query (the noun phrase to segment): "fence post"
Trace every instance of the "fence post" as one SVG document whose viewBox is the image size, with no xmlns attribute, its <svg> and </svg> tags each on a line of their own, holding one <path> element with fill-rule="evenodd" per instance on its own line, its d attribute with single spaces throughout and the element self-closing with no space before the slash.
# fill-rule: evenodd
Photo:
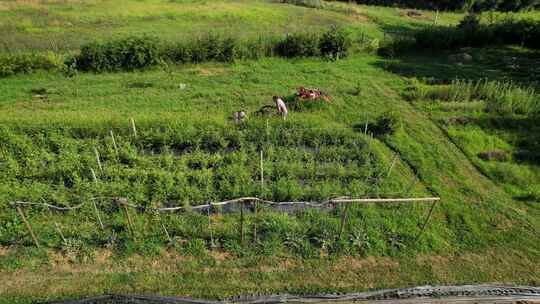
<svg viewBox="0 0 540 304">
<path fill-rule="evenodd" d="M 243 201 L 239 203 L 241 204 L 240 208 L 240 225 L 241 243 L 243 246 L 245 238 L 244 233 L 244 203 Z"/>
<path fill-rule="evenodd" d="M 137 138 L 137 131 L 134 119 L 132 118 L 130 118 L 130 121 L 133 134 L 134 138 Z"/>
<path fill-rule="evenodd" d="M 161 213 L 160 215 L 159 211 L 156 211 L 156 214 L 160 223 L 165 234 L 170 244 L 171 242 L 172 244 L 172 239 L 161 218 Z"/>
<path fill-rule="evenodd" d="M 436 200 L 434 200 L 427 216 L 420 231 L 416 237 L 414 241 L 415 244 L 418 241 L 425 230 L 429 221 L 431 217 L 435 207 L 438 201 Z"/>
<path fill-rule="evenodd" d="M 212 225 L 211 212 L 212 204 L 213 203 L 209 202 L 208 209 L 207 208 L 208 220 L 208 225 L 210 236 L 210 244 L 211 248 L 214 248 L 215 246 L 213 235 Z"/>
<path fill-rule="evenodd" d="M 122 198 L 119 198 L 117 202 L 124 207 L 123 208 L 123 209 L 127 219 L 128 223 L 128 228 L 130 231 L 130 233 L 134 240 L 136 239 L 132 221 L 128 208 L 126 199 Z"/>
<path fill-rule="evenodd" d="M 104 230 L 104 225 L 101 218 L 99 211 L 96 204 L 95 199 L 92 199 L 92 204 L 97 217 L 99 223 L 102 230 Z M 98 188 L 98 181 L 95 172 L 93 168 L 90 168 L 93 180 L 97 190 Z"/>
<path fill-rule="evenodd" d="M 118 155 L 118 149 L 114 135 L 113 130 L 110 130 L 110 135 L 112 140 L 113 146 L 117 155 Z"/>
<path fill-rule="evenodd" d="M 37 248 L 41 248 L 36 236 L 29 223 L 23 211 L 20 207 L 21 206 L 16 206 L 16 209 L 19 214 L 20 215 L 30 234 Z"/>
<path fill-rule="evenodd" d="M 347 220 L 347 215 L 349 207 L 351 203 L 345 203 L 345 206 L 342 212 L 341 219 L 340 229 L 339 231 L 338 240 L 341 240 L 342 235 L 344 231 Z"/>
<path fill-rule="evenodd" d="M 94 147 L 94 151 L 98 167 L 99 167 L 101 173 L 102 171 L 103 173 L 103 168 L 101 162 L 99 153 L 96 147 Z"/>
</svg>

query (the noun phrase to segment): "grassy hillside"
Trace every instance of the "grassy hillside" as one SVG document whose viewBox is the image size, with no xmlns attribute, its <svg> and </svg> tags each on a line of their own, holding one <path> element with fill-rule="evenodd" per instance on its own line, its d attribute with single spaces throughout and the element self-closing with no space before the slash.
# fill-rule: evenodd
<svg viewBox="0 0 540 304">
<path fill-rule="evenodd" d="M 0 79 L 0 235 L 0 301 L 12 303 L 110 293 L 144 293 L 218 298 L 247 293 L 316 293 L 431 284 L 498 282 L 527 285 L 540 285 L 540 207 L 537 116 L 485 111 L 488 100 L 446 100 L 454 79 L 508 81 L 535 91 L 539 87 L 532 72 L 538 65 L 539 53 L 518 47 L 466 50 L 474 59 L 459 65 L 448 58 L 453 52 L 401 54 L 391 59 L 359 52 L 341 60 L 267 58 L 255 61 L 172 66 L 128 73 L 79 73 L 67 79 L 62 73 L 39 72 Z M 396 9 L 330 3 L 322 10 L 261 1 L 125 1 L 122 11 L 108 1 L 84 2 L 66 1 L 45 5 L 37 1 L 16 1 L 1 5 L 0 13 L 14 21 L 0 26 L 22 24 L 25 15 L 44 30 L 31 34 L 19 27 L 10 27 L 9 47 L 25 50 L 42 50 L 41 44 L 30 44 L 55 37 L 49 23 L 63 15 L 74 27 L 58 30 L 63 40 L 60 51 L 76 50 L 82 42 L 106 36 L 106 30 L 87 20 L 110 22 L 113 36 L 149 30 L 168 39 L 178 38 L 169 23 L 189 28 L 182 35 L 193 35 L 226 21 L 228 31 L 248 35 L 266 33 L 264 24 L 279 20 L 275 31 L 306 30 L 337 23 L 381 38 L 384 31 L 412 28 L 432 23 L 428 17 L 415 19 Z M 132 232 L 123 213 L 112 202 L 112 197 L 124 196 L 132 203 L 148 207 L 187 206 L 245 196 L 257 196 L 276 201 L 322 200 L 340 196 L 365 197 L 440 196 L 424 234 L 420 234 L 431 205 L 425 204 L 354 205 L 348 210 L 349 219 L 340 235 L 342 208 L 328 212 L 313 210 L 289 216 L 263 209 L 245 215 L 245 239 L 242 243 L 239 214 L 166 213 L 158 218 L 155 213 L 130 210 Z M 272 95 L 290 97 L 299 86 L 318 87 L 331 96 L 331 101 L 293 109 L 285 122 L 278 116 L 254 116 L 261 106 L 272 104 Z M 23 222 L 8 202 L 18 200 L 73 206 L 96 197 L 105 230 L 101 231 L 92 205 L 71 212 L 52 212 L 36 206 L 24 209 L 44 250 L 35 249 Z M 371 135 L 380 117 L 396 117 L 394 132 Z M 247 122 L 236 126 L 229 117 L 236 110 L 248 111 Z M 264 185 L 260 187 L 260 150 L 264 151 Z M 440 14 L 441 22 L 456 23 L 460 15 Z M 483 157 L 495 150 L 505 158 Z M 136 122 L 137 136 L 133 135 L 130 118 Z M 95 157 L 98 150 L 102 171 Z M 91 169 L 98 175 L 95 183 Z"/>
<path fill-rule="evenodd" d="M 134 1 L 130 0 L 114 1 L 91 1 L 40 1 L 9 1 L 0 4 L 0 31 L 5 34 L 0 38 L 0 51 L 27 51 L 44 50 L 65 51 L 78 49 L 81 44 L 94 40 L 136 34 L 147 34 L 173 41 L 199 36 L 212 32 L 220 34 L 243 37 L 254 37 L 295 32 L 312 31 L 334 25 L 347 26 L 356 32 L 380 38 L 386 30 L 397 31 L 433 23 L 435 16 L 435 12 L 423 11 L 421 16 L 408 17 L 405 10 L 363 6 L 353 6 L 337 3 L 328 3 L 322 10 L 286 4 L 281 4 L 276 1 L 172 1 L 156 0 Z M 439 24 L 456 23 L 459 19 L 459 14 L 441 13 L 438 18 Z"/>
</svg>

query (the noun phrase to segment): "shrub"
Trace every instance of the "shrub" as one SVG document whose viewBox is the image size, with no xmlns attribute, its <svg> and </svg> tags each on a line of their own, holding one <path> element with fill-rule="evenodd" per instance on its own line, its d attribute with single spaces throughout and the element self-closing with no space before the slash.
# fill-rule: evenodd
<svg viewBox="0 0 540 304">
<path fill-rule="evenodd" d="M 144 68 L 156 65 L 160 62 L 159 42 L 156 38 L 146 36 L 142 37 L 129 37 L 118 40 L 114 40 L 103 43 L 95 42 L 83 46 L 80 53 L 76 59 L 78 69 L 86 71 L 93 71 L 98 72 L 107 71 L 132 70 Z"/>
<path fill-rule="evenodd" d="M 294 57 L 306 57 L 315 56 L 319 54 L 319 39 L 318 35 L 305 33 L 296 33 L 285 36 L 287 37 L 279 42 L 276 47 L 276 53 L 280 56 L 289 58 Z"/>
<path fill-rule="evenodd" d="M 0 77 L 3 77 L 19 73 L 30 73 L 39 70 L 58 70 L 62 69 L 64 65 L 62 57 L 52 52 L 48 52 L 44 54 L 40 54 L 26 53 L 2 55 L 0 57 Z"/>
<path fill-rule="evenodd" d="M 352 45 L 352 40 L 348 32 L 347 33 L 344 29 L 333 27 L 322 35 L 319 46 L 321 55 L 331 58 L 336 59 L 342 58 L 347 56 L 348 51 Z"/>
<path fill-rule="evenodd" d="M 386 112 L 379 116 L 374 123 L 368 125 L 368 131 L 379 137 L 393 134 L 401 128 L 401 119 L 396 113 L 392 112 Z"/>
</svg>

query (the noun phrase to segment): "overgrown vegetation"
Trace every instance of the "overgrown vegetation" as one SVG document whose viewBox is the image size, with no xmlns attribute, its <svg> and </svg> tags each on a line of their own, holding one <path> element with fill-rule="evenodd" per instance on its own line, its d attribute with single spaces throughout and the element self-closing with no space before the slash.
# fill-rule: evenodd
<svg viewBox="0 0 540 304">
<path fill-rule="evenodd" d="M 463 102 L 484 101 L 486 111 L 509 115 L 516 114 L 522 114 L 534 116 L 540 113 L 540 97 L 532 87 L 524 88 L 516 85 L 510 81 L 490 81 L 486 79 L 478 81 L 466 80 L 461 80 L 457 79 L 452 81 L 450 85 L 440 85 L 435 87 L 419 85 L 412 90 L 408 98 L 425 100 L 428 99 L 436 101 L 453 102 Z"/>
<path fill-rule="evenodd" d="M 10 76 L 19 73 L 30 73 L 39 70 L 59 70 L 65 67 L 62 56 L 60 56 L 52 52 L 48 52 L 45 54 L 21 53 L 22 54 L 0 54 L 0 77 Z"/>
<path fill-rule="evenodd" d="M 536 49 L 540 48 L 540 20 L 517 19 L 509 18 L 489 24 L 480 23 L 475 15 L 469 15 L 457 26 L 439 26 L 426 28 L 421 30 L 415 34 L 415 39 L 417 47 L 421 48 L 442 50 L 455 49 L 463 47 L 480 47 L 490 45 L 499 45 L 509 44 L 525 46 L 531 48 Z"/>
<path fill-rule="evenodd" d="M 76 55 L 58 59 L 62 73 L 39 72 L 3 78 L 0 93 L 0 272 L 0 302 L 24 303 L 111 293 L 144 293 L 218 298 L 243 293 L 321 293 L 430 284 L 465 284 L 501 281 L 525 285 L 538 285 L 540 198 L 538 102 L 538 55 L 534 50 L 522 46 L 527 30 L 509 26 L 508 35 L 520 37 L 513 47 L 469 48 L 448 52 L 402 52 L 419 46 L 407 33 L 438 25 L 458 25 L 460 14 L 326 3 L 323 10 L 263 1 L 140 1 L 124 1 L 122 7 L 111 1 L 45 3 L 41 1 L 0 4 L 3 49 L 56 50 L 55 54 L 69 54 L 92 40 L 85 54 L 90 71 L 118 71 L 114 73 L 78 73 Z M 242 214 L 217 207 L 199 214 L 191 206 L 240 196 L 255 196 L 278 201 L 317 201 L 340 196 L 363 197 L 441 197 L 433 209 L 425 203 L 351 205 L 343 226 L 343 209 L 299 211 L 293 214 L 278 213 L 259 204 L 256 215 L 247 207 Z M 33 205 L 22 208 L 43 249 L 36 249 L 20 214 L 8 202 L 18 200 L 69 206 L 86 203 L 80 210 L 56 211 Z M 478 29 L 504 22 L 469 16 L 456 28 L 473 40 Z M 329 99 L 300 100 L 292 95 L 300 86 L 321 89 Z M 354 50 L 385 47 L 393 36 L 400 39 L 387 58 Z M 283 96 L 291 112 L 285 121 L 274 112 L 272 95 Z M 184 211 L 156 214 L 150 207 L 185 207 Z M 230 118 L 235 111 L 246 111 L 248 119 L 236 125 Z M 117 202 L 118 196 L 143 207 L 124 210 Z M 53 32 L 66 39 L 54 45 Z M 206 36 L 207 28 L 224 29 Z M 37 64 L 25 72 L 44 70 Z M 258 116 L 261 106 L 271 110 Z M 337 23 L 341 31 L 327 30 Z M 519 14 L 535 18 L 536 13 Z"/>
<path fill-rule="evenodd" d="M 356 0 L 357 3 L 372 5 L 399 6 L 404 7 L 424 9 L 453 10 L 461 10 L 466 11 L 470 10 L 477 11 L 488 11 L 492 10 L 511 11 L 516 11 L 540 7 L 540 2 L 537 0 L 527 0 L 523 1 L 519 0 L 457 0 L 450 1 L 446 0 L 366 0 Z"/>
<path fill-rule="evenodd" d="M 138 37 L 136 36 L 102 42 L 94 42 L 83 46 L 79 54 L 62 62 L 62 56 L 49 52 L 45 55 L 24 54 L 20 55 L 8 55 L 0 58 L 0 76 L 8 76 L 16 73 L 31 72 L 39 69 L 50 70 L 61 70 L 78 69 L 84 71 L 102 72 L 109 71 L 130 71 L 147 68 L 168 62 L 173 63 L 198 63 L 211 61 L 226 62 L 233 62 L 240 59 L 256 59 L 276 55 L 289 58 L 296 57 L 302 57 L 323 56 L 334 59 L 344 58 L 353 44 L 349 33 L 342 29 L 333 27 L 322 34 L 314 33 L 299 33 L 288 35 L 282 39 L 270 37 L 244 41 L 229 37 L 223 37 L 217 34 L 209 34 L 193 41 L 173 43 L 161 41 L 155 37 L 147 36 Z"/>
</svg>

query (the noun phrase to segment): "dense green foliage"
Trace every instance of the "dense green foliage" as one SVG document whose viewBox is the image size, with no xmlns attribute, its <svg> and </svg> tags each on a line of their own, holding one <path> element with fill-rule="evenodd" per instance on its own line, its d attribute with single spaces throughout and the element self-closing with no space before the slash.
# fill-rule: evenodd
<svg viewBox="0 0 540 304">
<path fill-rule="evenodd" d="M 19 55 L 9 55 L 0 57 L 0 76 L 6 76 L 22 72 L 30 72 L 38 69 L 67 71 L 73 68 L 78 70 L 99 72 L 124 70 L 129 71 L 151 67 L 165 62 L 180 63 L 198 63 L 211 61 L 226 62 L 232 62 L 239 59 L 256 59 L 276 55 L 289 58 L 294 57 L 309 57 L 322 55 L 330 58 L 337 59 L 345 57 L 353 44 L 349 33 L 342 29 L 334 27 L 321 34 L 317 33 L 299 33 L 288 35 L 282 39 L 271 37 L 255 39 L 244 41 L 230 37 L 223 37 L 217 34 L 209 34 L 192 41 L 179 42 L 175 43 L 160 41 L 157 37 L 145 36 L 135 36 L 102 42 L 94 42 L 84 45 L 76 56 L 68 58 L 64 64 L 61 56 L 51 52 L 44 55 L 25 54 Z"/>
<path fill-rule="evenodd" d="M 321 9 L 263 1 L 212 1 L 124 0 L 121 6 L 115 1 L 14 1 L 0 4 L 3 49 L 52 50 L 60 54 L 77 54 L 80 46 L 96 40 L 87 54 L 98 73 L 76 73 L 76 57 L 69 57 L 59 74 L 41 71 L 2 78 L 0 93 L 0 270 L 0 303 L 26 303 L 109 293 L 143 293 L 221 298 L 241 293 L 322 293 L 431 284 L 465 284 L 501 281 L 525 285 L 539 285 L 540 169 L 540 128 L 538 121 L 539 52 L 521 45 L 533 46 L 534 21 L 510 20 L 507 27 L 471 15 L 458 25 L 460 14 L 431 11 L 417 11 L 329 2 Z M 278 201 L 317 201 L 340 196 L 365 197 L 441 197 L 437 206 L 423 203 L 350 205 L 345 223 L 341 206 L 331 210 L 305 210 L 289 214 L 275 212 L 259 204 L 257 214 L 246 208 L 241 216 L 237 209 L 214 208 L 199 214 L 191 206 L 242 196 L 255 196 Z M 415 40 L 406 34 L 447 25 L 469 37 L 454 45 L 470 44 L 482 38 L 484 26 L 495 25 L 508 47 L 468 48 L 458 51 L 420 52 Z M 33 205 L 22 208 L 44 249 L 34 249 L 32 238 L 16 210 L 7 203 L 16 200 L 70 206 L 86 203 L 80 210 L 56 211 Z M 293 95 L 299 87 L 318 88 L 328 94 L 328 100 L 301 100 Z M 393 41 L 395 35 L 401 44 L 388 51 L 389 58 L 354 51 L 369 45 L 372 51 Z M 283 96 L 291 112 L 285 121 L 274 112 L 272 95 Z M 158 214 L 148 207 L 184 206 L 185 211 Z M 126 212 L 115 201 L 118 196 L 145 208 L 131 208 Z M 245 122 L 234 124 L 231 113 L 242 110 L 249 114 Z M 285 55 L 277 54 L 277 44 L 286 42 Z M 441 37 L 425 37 L 446 48 Z M 344 32 L 327 31 L 331 25 L 340 25 Z M 204 36 L 208 28 L 224 30 Z M 519 13 L 537 19 L 535 13 Z M 105 227 L 100 227 L 96 208 Z M 129 124 L 134 117 L 136 133 Z M 517 25 L 530 25 L 529 31 Z M 413 47 L 415 52 L 400 52 Z"/>
<path fill-rule="evenodd" d="M 0 55 L 0 77 L 13 75 L 19 73 L 30 73 L 39 70 L 54 70 L 61 69 L 64 65 L 62 57 L 52 52 L 48 52 L 45 54 L 21 53 L 22 54 L 4 54 Z"/>
<path fill-rule="evenodd" d="M 357 3 L 363 4 L 374 5 L 397 6 L 422 9 L 454 10 L 463 10 L 486 11 L 490 10 L 511 11 L 516 11 L 538 7 L 540 6 L 540 2 L 537 0 L 356 0 Z"/>
<path fill-rule="evenodd" d="M 471 46 L 478 47 L 489 45 L 508 44 L 522 45 L 528 47 L 536 49 L 540 49 L 540 21 L 536 20 L 517 20 L 510 18 L 491 24 L 483 24 L 476 20 L 476 17 L 469 15 L 457 26 L 442 26 L 426 28 L 419 31 L 415 34 L 415 38 L 417 47 L 429 49 L 438 49 L 445 50 Z"/>
<path fill-rule="evenodd" d="M 298 200 L 323 200 L 338 194 L 350 194 L 354 180 L 371 180 L 384 168 L 365 167 L 373 161 L 363 146 L 364 137 L 349 130 L 338 130 L 322 133 L 303 129 L 301 125 L 291 124 L 284 126 L 271 125 L 268 131 L 258 123 L 237 129 L 222 129 L 217 126 L 201 129 L 195 126 L 168 126 L 162 129 L 141 130 L 137 140 L 118 132 L 116 136 L 118 151 L 113 148 L 110 135 L 100 139 L 90 130 L 68 130 L 64 131 L 36 130 L 24 135 L 2 129 L 2 176 L 5 180 L 5 194 L 12 199 L 36 201 L 51 200 L 61 203 L 71 195 L 82 196 L 126 196 L 132 201 L 142 204 L 160 202 L 164 204 L 181 205 L 184 201 L 199 204 L 209 200 L 224 200 L 234 197 L 260 195 L 261 189 L 256 177 L 258 173 L 257 162 L 258 149 L 263 149 L 268 160 L 266 197 L 275 201 Z M 106 181 L 100 189 L 94 189 L 90 168 L 98 169 L 93 147 L 98 148 L 103 168 L 100 178 Z M 28 161 L 25 155 L 34 155 L 33 159 L 50 160 L 45 162 Z M 368 191 L 370 184 L 363 184 L 362 191 Z M 301 163 L 312 164 L 301 169 Z M 64 160 L 58 163 L 53 159 Z"/>
<path fill-rule="evenodd" d="M 131 37 L 123 39 L 103 43 L 95 42 L 82 47 L 80 53 L 76 58 L 77 68 L 84 71 L 97 71 L 95 72 L 126 70 L 131 70 L 144 68 L 156 65 L 160 58 L 159 47 L 157 39 L 152 37 Z"/>
</svg>

